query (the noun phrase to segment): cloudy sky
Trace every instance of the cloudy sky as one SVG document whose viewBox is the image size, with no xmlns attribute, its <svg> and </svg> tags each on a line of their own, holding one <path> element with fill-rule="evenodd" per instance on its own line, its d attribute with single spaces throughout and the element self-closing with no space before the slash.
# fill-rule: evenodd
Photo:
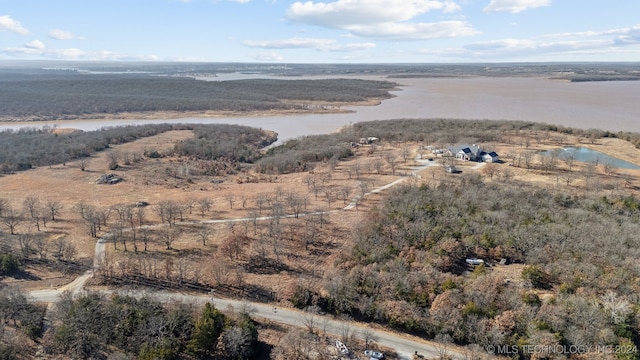
<svg viewBox="0 0 640 360">
<path fill-rule="evenodd" d="M 0 59 L 133 60 L 244 62 L 328 63 L 434 63 L 552 61 L 640 61 L 640 0 L 313 0 L 309 1 L 255 0 L 0 0 Z"/>
</svg>

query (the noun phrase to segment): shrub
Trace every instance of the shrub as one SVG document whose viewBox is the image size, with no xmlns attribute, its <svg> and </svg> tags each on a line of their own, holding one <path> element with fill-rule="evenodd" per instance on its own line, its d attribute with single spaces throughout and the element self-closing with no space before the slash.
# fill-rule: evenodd
<svg viewBox="0 0 640 360">
<path fill-rule="evenodd" d="M 20 263 L 18 259 L 15 255 L 11 254 L 2 254 L 0 257 L 0 272 L 6 274 L 12 274 L 16 273 L 19 269 Z"/>
</svg>

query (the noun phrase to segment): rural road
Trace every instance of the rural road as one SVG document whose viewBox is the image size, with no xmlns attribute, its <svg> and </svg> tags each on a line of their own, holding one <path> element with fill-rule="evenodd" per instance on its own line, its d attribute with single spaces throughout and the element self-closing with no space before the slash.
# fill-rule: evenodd
<svg viewBox="0 0 640 360">
<path fill-rule="evenodd" d="M 238 309 L 247 308 L 251 309 L 252 316 L 261 318 L 287 325 L 299 327 L 308 327 L 310 314 L 294 309 L 273 306 L 268 304 L 200 295 L 177 292 L 142 290 L 129 290 L 125 291 L 109 290 L 102 290 L 103 293 L 117 293 L 139 297 L 145 295 L 163 302 L 176 301 L 187 303 L 203 304 L 210 301 L 219 309 L 223 310 L 233 308 Z M 339 320 L 327 315 L 314 315 L 315 330 L 333 335 L 337 338 L 346 331 L 361 338 L 364 330 L 372 331 L 378 345 L 393 349 L 397 352 L 400 359 L 409 360 L 416 351 L 427 358 L 438 358 L 442 351 L 437 344 L 412 336 L 387 330 L 375 329 L 365 324 L 352 321 Z M 83 293 L 85 282 L 93 276 L 93 269 L 90 269 L 70 283 L 59 288 L 53 289 L 34 290 L 28 293 L 31 299 L 38 302 L 53 303 L 59 301 L 62 293 L 67 292 L 74 294 Z M 415 176 L 417 172 L 431 166 L 436 166 L 435 162 L 415 159 L 421 164 L 412 170 L 411 174 L 403 177 L 393 182 L 370 191 L 366 195 L 379 192 L 401 183 L 406 179 Z M 94 258 L 94 267 L 101 263 L 105 255 L 105 246 L 109 239 L 109 233 L 99 239 L 96 243 Z M 447 354 L 454 359 L 466 359 L 463 349 L 449 345 Z M 244 221 L 248 218 L 241 219 L 207 220 L 197 223 L 210 223 Z M 342 210 L 334 210 L 330 212 L 347 210 L 353 208 L 359 199 L 355 199 Z M 256 220 L 268 220 L 270 217 L 261 217 Z M 311 214 L 299 214 L 302 216 Z"/>
</svg>

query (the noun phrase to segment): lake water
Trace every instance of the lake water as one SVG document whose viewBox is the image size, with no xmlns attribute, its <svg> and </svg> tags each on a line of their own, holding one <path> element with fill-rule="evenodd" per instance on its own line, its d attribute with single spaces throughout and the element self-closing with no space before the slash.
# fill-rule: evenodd
<svg viewBox="0 0 640 360">
<path fill-rule="evenodd" d="M 574 160 L 585 163 L 592 163 L 597 165 L 608 164 L 618 168 L 639 170 L 640 166 L 625 161 L 591 149 L 583 147 L 576 148 L 565 148 L 554 150 L 550 150 L 539 152 L 545 156 L 550 156 L 553 152 L 558 151 L 560 159 L 566 156 L 574 155 Z"/>
<path fill-rule="evenodd" d="M 580 128 L 596 128 L 613 131 L 629 131 L 640 132 L 640 82 L 633 81 L 621 82 L 592 82 L 576 83 L 534 78 L 481 78 L 390 79 L 401 84 L 401 90 L 394 92 L 395 97 L 384 101 L 379 106 L 350 107 L 354 112 L 345 114 L 301 115 L 254 117 L 199 118 L 140 120 L 83 120 L 18 123 L 0 123 L 0 129 L 47 125 L 92 130 L 107 126 L 149 123 L 177 123 L 181 122 L 200 123 L 227 123 L 254 126 L 278 132 L 280 141 L 305 135 L 329 133 L 343 126 L 362 121 L 407 118 L 451 118 L 537 121 Z M 255 74 L 232 74 L 233 78 L 256 77 Z M 358 76 L 359 78 L 382 79 L 378 77 Z M 223 80 L 215 78 L 209 80 Z"/>
</svg>

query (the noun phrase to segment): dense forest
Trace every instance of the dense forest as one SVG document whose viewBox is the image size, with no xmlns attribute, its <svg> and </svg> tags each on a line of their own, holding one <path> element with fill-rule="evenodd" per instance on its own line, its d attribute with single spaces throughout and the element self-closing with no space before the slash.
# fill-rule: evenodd
<svg viewBox="0 0 640 360">
<path fill-rule="evenodd" d="M 97 152 L 105 150 L 111 145 L 119 144 L 173 130 L 193 130 L 195 134 L 194 138 L 176 146 L 176 151 L 182 156 L 193 156 L 209 160 L 220 157 L 232 161 L 249 162 L 255 160 L 259 155 L 259 149 L 272 143 L 277 139 L 277 134 L 246 126 L 219 124 L 202 125 L 198 124 L 152 124 L 106 128 L 96 131 L 79 131 L 58 133 L 52 128 L 24 128 L 16 131 L 8 130 L 0 131 L 0 173 L 10 173 L 15 171 L 26 170 L 36 166 L 44 166 L 63 163 L 88 157 Z"/>
<path fill-rule="evenodd" d="M 305 109 L 304 105 L 291 103 L 298 101 L 355 102 L 374 98 L 381 99 L 391 97 L 388 91 L 397 85 L 391 82 L 349 79 L 295 80 L 274 80 L 264 79 L 225 81 L 201 81 L 184 77 L 154 77 L 135 75 L 54 75 L 34 77 L 20 74 L 5 74 L 0 77 L 0 116 L 4 118 L 27 119 L 61 119 L 94 114 L 111 114 L 127 112 L 176 111 L 251 111 Z"/>
<path fill-rule="evenodd" d="M 640 201 L 633 197 L 574 196 L 514 181 L 485 183 L 475 174 L 432 186 L 404 186 L 390 193 L 380 206 L 373 210 L 353 233 L 354 243 L 352 250 L 335 262 L 336 269 L 325 277 L 326 309 L 389 324 L 394 327 L 434 336 L 438 334 L 461 344 L 478 344 L 485 347 L 536 345 L 610 345 L 637 344 L 640 326 L 637 309 L 640 304 L 637 300 L 639 271 L 637 264 L 640 244 L 636 235 L 640 230 Z M 468 258 L 484 259 L 485 264 L 474 268 L 465 263 Z M 523 269 L 511 272 L 491 266 L 503 261 L 502 269 Z"/>
<path fill-rule="evenodd" d="M 258 329 L 248 313 L 243 310 L 225 315 L 208 302 L 201 308 L 181 303 L 164 304 L 150 297 L 135 297 L 123 295 L 104 296 L 96 292 L 74 297 L 67 293 L 49 312 L 45 320 L 45 306 L 29 303 L 25 295 L 15 288 L 8 287 L 0 290 L 0 313 L 3 317 L 0 322 L 0 331 L 8 322 L 7 332 L 19 331 L 13 334 L 14 343 L 8 346 L 0 344 L 0 359 L 16 359 L 33 358 L 34 354 L 28 347 L 28 341 L 37 341 L 41 347 L 41 356 L 87 359 L 197 359 L 250 360 L 260 354 L 261 347 L 258 343 Z M 49 329 L 44 335 L 46 322 Z"/>
</svg>

